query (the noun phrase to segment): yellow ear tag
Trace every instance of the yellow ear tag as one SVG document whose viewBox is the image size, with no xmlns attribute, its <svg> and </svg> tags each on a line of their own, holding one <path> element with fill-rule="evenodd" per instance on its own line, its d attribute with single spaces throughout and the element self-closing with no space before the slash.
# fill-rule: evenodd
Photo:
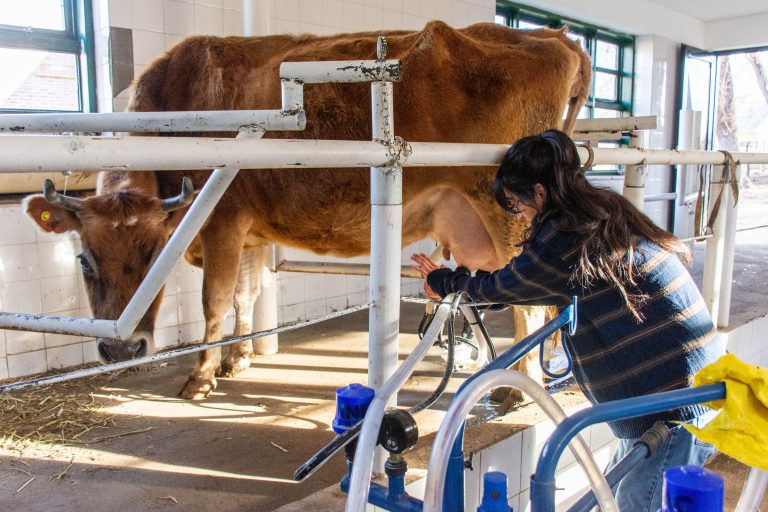
<svg viewBox="0 0 768 512">
<path fill-rule="evenodd" d="M 51 215 L 49 211 L 45 210 L 47 211 L 42 211 L 40 216 L 41 220 L 46 222 L 50 219 Z"/>
</svg>

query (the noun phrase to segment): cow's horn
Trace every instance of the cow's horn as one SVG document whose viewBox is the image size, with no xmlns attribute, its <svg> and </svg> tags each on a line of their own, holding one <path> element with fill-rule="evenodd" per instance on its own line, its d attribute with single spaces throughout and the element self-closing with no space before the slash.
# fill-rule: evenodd
<svg viewBox="0 0 768 512">
<path fill-rule="evenodd" d="M 82 200 L 78 198 L 73 197 L 60 194 L 56 191 L 53 181 L 49 179 L 45 179 L 43 187 L 43 193 L 46 200 L 50 205 L 60 207 L 73 212 L 79 212 L 82 207 Z"/>
<path fill-rule="evenodd" d="M 184 177 L 182 183 L 182 193 L 175 197 L 162 200 L 161 208 L 166 212 L 170 212 L 187 206 L 194 200 L 194 189 L 191 181 L 188 177 Z"/>
</svg>

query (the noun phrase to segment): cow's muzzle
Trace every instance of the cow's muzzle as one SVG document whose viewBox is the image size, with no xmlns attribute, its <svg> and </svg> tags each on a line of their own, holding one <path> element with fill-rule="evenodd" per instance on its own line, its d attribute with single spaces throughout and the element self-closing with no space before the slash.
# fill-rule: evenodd
<svg viewBox="0 0 768 512">
<path fill-rule="evenodd" d="M 125 361 L 145 356 L 147 352 L 148 343 L 146 338 L 142 337 L 141 338 L 133 339 L 127 341 L 108 339 L 100 339 L 97 345 L 99 354 L 105 362 L 116 362 Z"/>
</svg>

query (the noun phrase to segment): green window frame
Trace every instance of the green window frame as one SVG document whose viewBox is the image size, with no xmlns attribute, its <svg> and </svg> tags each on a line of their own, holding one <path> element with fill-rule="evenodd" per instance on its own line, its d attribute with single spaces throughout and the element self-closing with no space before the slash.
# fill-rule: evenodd
<svg viewBox="0 0 768 512">
<path fill-rule="evenodd" d="M 634 79 L 634 64 L 635 40 L 632 36 L 557 15 L 535 8 L 504 0 L 496 3 L 496 23 L 520 29 L 530 29 L 544 27 L 556 29 L 568 26 L 568 37 L 578 41 L 591 57 L 593 77 L 589 98 L 579 117 L 583 118 L 618 117 L 631 116 Z"/>
<path fill-rule="evenodd" d="M 4 24 L 0 23 L 0 49 L 28 50 L 53 54 L 65 54 L 74 56 L 77 90 L 77 108 L 55 109 L 0 107 L 0 113 L 67 112 L 93 112 L 97 110 L 96 104 L 95 67 L 92 0 L 61 0 L 63 29 L 43 28 Z"/>
</svg>

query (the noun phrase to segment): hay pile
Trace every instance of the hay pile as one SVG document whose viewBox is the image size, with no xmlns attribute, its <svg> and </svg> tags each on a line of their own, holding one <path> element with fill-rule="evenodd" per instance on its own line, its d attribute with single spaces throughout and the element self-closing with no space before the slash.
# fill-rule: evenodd
<svg viewBox="0 0 768 512">
<path fill-rule="evenodd" d="M 81 439 L 86 433 L 97 433 L 99 429 L 106 429 L 117 426 L 115 422 L 116 415 L 105 413 L 104 409 L 118 398 L 101 389 L 126 371 L 141 371 L 141 369 L 127 369 L 109 374 L 103 374 L 21 391 L 0 394 L 0 449 L 11 450 L 20 450 L 32 444 L 62 444 L 66 445 L 85 444 L 99 440 L 90 436 L 88 441 Z"/>
</svg>

